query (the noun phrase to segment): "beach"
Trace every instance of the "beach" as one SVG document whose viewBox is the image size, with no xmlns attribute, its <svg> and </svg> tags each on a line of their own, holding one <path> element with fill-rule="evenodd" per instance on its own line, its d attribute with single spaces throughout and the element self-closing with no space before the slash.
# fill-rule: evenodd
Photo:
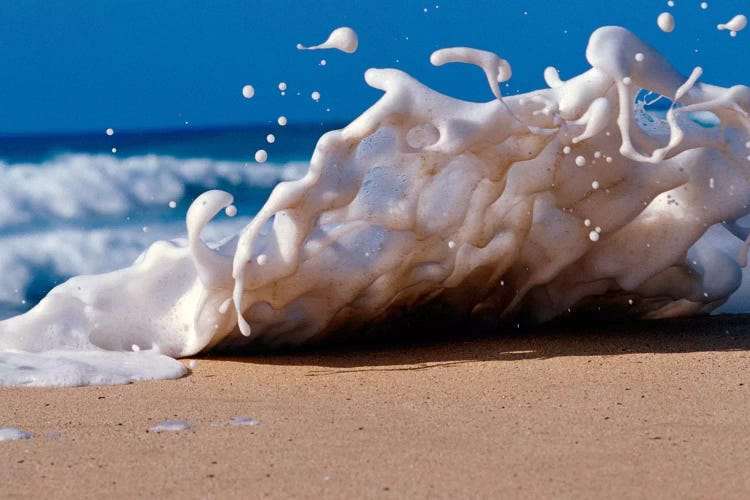
<svg viewBox="0 0 750 500">
<path fill-rule="evenodd" d="M 560 324 L 504 333 L 461 335 L 316 348 L 311 350 L 230 358 L 200 357 L 189 375 L 178 380 L 137 383 L 124 386 L 65 388 L 0 387 L 0 424 L 33 433 L 33 439 L 0 442 L 0 498 L 262 498 L 388 498 L 599 497 L 741 498 L 750 492 L 746 466 L 750 461 L 750 439 L 746 428 L 750 409 L 748 316 L 726 315 L 653 322 Z M 154 424 L 182 419 L 194 427 L 180 431 L 148 431 Z M 226 425 L 240 415 L 261 421 L 256 425 Z"/>
</svg>

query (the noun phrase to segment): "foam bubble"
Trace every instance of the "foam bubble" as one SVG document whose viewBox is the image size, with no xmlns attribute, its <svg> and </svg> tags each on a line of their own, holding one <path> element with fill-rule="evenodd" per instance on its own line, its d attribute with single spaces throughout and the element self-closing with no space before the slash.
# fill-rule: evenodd
<svg viewBox="0 0 750 500">
<path fill-rule="evenodd" d="M 267 152 L 263 149 L 260 149 L 255 152 L 254 158 L 257 163 L 263 163 L 267 160 L 268 156 Z"/>
<path fill-rule="evenodd" d="M 244 85 L 242 89 L 242 95 L 247 99 L 248 99 L 252 98 L 255 94 L 255 90 L 253 86 L 251 85 Z"/>
<path fill-rule="evenodd" d="M 662 12 L 657 18 L 657 25 L 663 32 L 670 33 L 674 30 L 675 26 L 675 22 L 674 18 L 672 14 L 668 12 Z"/>
</svg>

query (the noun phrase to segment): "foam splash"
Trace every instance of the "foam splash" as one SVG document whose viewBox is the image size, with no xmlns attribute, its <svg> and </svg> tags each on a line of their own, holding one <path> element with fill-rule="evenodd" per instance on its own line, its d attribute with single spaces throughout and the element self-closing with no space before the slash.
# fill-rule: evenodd
<svg viewBox="0 0 750 500">
<path fill-rule="evenodd" d="M 332 31 L 325 42 L 318 45 L 310 46 L 305 46 L 301 44 L 297 44 L 297 49 L 302 50 L 336 49 L 349 54 L 354 53 L 358 47 L 358 37 L 355 31 L 348 27 L 341 27 Z"/>
<path fill-rule="evenodd" d="M 38 353 L 53 350 L 123 352 L 138 344 L 141 350 L 129 356 L 163 356 L 152 365 L 217 347 L 237 348 L 258 342 L 272 345 L 297 344 L 362 330 L 427 305 L 448 314 L 495 323 L 506 321 L 544 321 L 566 314 L 606 308 L 634 318 L 660 318 L 711 311 L 724 302 L 740 284 L 741 274 L 736 258 L 711 245 L 703 235 L 721 221 L 742 240 L 750 231 L 733 222 L 747 213 L 750 187 L 746 144 L 750 130 L 750 88 L 743 86 L 724 88 L 699 82 L 700 69 L 685 78 L 664 57 L 622 27 L 605 27 L 593 32 L 585 55 L 592 69 L 564 82 L 553 68 L 544 72 L 550 88 L 482 103 L 463 102 L 433 91 L 397 69 L 369 69 L 364 76 L 369 85 L 385 92 L 383 98 L 344 129 L 327 133 L 319 140 L 307 172 L 301 179 L 279 184 L 258 214 L 236 237 L 216 247 L 201 241 L 202 230 L 212 217 L 232 203 L 232 196 L 217 190 L 200 195 L 187 213 L 188 242 L 157 242 L 131 267 L 110 274 L 75 278 L 56 288 L 29 313 L 0 323 L 0 349 Z M 460 60 L 494 68 L 487 78 L 496 83 L 505 62 L 478 51 L 440 53 L 439 62 Z M 676 101 L 659 119 L 634 102 L 643 88 Z M 696 112 L 714 115 L 719 126 L 703 126 L 690 119 Z"/>
</svg>

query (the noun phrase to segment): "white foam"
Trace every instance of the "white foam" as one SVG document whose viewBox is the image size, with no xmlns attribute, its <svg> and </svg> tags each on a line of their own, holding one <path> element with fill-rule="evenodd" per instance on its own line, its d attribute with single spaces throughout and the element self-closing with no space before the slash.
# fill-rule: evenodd
<svg viewBox="0 0 750 500">
<path fill-rule="evenodd" d="M 242 95 L 247 99 L 248 99 L 252 98 L 255 94 L 255 90 L 253 86 L 251 85 L 244 85 L 242 89 Z"/>
<path fill-rule="evenodd" d="M 657 18 L 657 24 L 660 29 L 666 33 L 670 33 L 674 30 L 675 26 L 675 22 L 674 18 L 672 14 L 668 12 L 662 12 Z"/>
<path fill-rule="evenodd" d="M 29 439 L 33 437 L 32 434 L 26 432 L 15 428 L 0 428 L 0 441 L 18 440 Z"/>
<path fill-rule="evenodd" d="M 719 24 L 717 25 L 717 29 L 722 30 L 729 30 L 731 35 L 743 30 L 747 25 L 747 19 L 745 15 L 740 14 L 735 16 L 730 20 L 725 23 Z"/>
<path fill-rule="evenodd" d="M 332 31 L 325 42 L 318 45 L 310 46 L 305 46 L 301 44 L 297 44 L 297 49 L 303 50 L 337 49 L 346 53 L 354 53 L 358 47 L 358 37 L 355 31 L 348 27 L 341 27 Z"/>
<path fill-rule="evenodd" d="M 121 385 L 137 381 L 174 379 L 185 375 L 187 371 L 181 363 L 170 357 L 153 352 L 125 352 L 107 351 L 93 348 L 86 339 L 79 337 L 75 339 L 61 335 L 55 342 L 45 342 L 44 346 L 36 345 L 44 352 L 0 352 L 0 385 L 40 387 L 47 386 Z M 29 331 L 23 336 L 32 337 L 34 333 L 42 334 L 57 333 L 48 331 Z M 8 348 L 6 342 L 0 340 L 0 349 Z M 31 346 L 33 340 L 27 339 L 22 343 L 27 346 Z M 86 351 L 72 351 L 71 348 L 86 349 Z"/>
<path fill-rule="evenodd" d="M 260 421 L 246 416 L 241 416 L 233 418 L 229 423 L 228 421 L 228 425 L 233 426 L 256 426 L 260 424 Z"/>
<path fill-rule="evenodd" d="M 528 94 L 478 103 L 465 102 L 437 93 L 396 69 L 371 69 L 364 74 L 368 84 L 385 92 L 382 98 L 347 127 L 321 136 L 304 178 L 279 184 L 261 210 L 237 237 L 216 246 L 204 244 L 200 234 L 213 216 L 232 203 L 232 196 L 219 190 L 205 193 L 193 203 L 187 215 L 188 243 L 155 243 L 133 266 L 110 274 L 75 278 L 56 288 L 30 312 L 0 324 L 0 349 L 39 352 L 67 348 L 77 351 L 126 351 L 135 343 L 146 353 L 186 356 L 217 346 L 236 349 L 252 343 L 297 344 L 367 327 L 429 302 L 455 315 L 491 321 L 545 321 L 585 306 L 609 305 L 635 317 L 661 318 L 714 310 L 728 299 L 742 281 L 737 259 L 713 247 L 705 230 L 725 220 L 733 233 L 745 240 L 749 231 L 731 222 L 746 214 L 750 193 L 747 165 L 750 89 L 741 85 L 723 89 L 680 74 L 660 54 L 623 28 L 607 27 L 593 32 L 585 55 L 592 68 L 574 78 Z M 681 106 L 672 106 L 661 120 L 633 103 L 643 87 L 664 96 L 681 95 Z M 686 117 L 701 110 L 715 114 L 722 126 L 705 128 Z M 579 168 L 580 158 L 596 158 L 595 152 L 605 152 L 608 164 Z M 638 307 L 628 307 L 622 296 L 637 300 Z M 591 189 L 595 180 L 607 189 Z M 449 52 L 437 59 L 456 59 Z"/>
<path fill-rule="evenodd" d="M 254 157 L 254 158 L 257 163 L 263 163 L 267 160 L 268 156 L 267 152 L 263 149 L 260 149 L 255 152 Z"/>
<path fill-rule="evenodd" d="M 149 432 L 165 432 L 163 431 L 172 432 L 177 431 L 188 430 L 192 428 L 192 425 L 183 420 L 171 420 L 169 421 L 161 422 L 149 428 Z"/>
<path fill-rule="evenodd" d="M 434 66 L 441 66 L 447 63 L 454 63 L 458 62 L 476 65 L 482 69 L 485 74 L 489 85 L 493 93 L 497 99 L 502 99 L 498 83 L 504 82 L 510 79 L 512 72 L 510 64 L 505 60 L 491 52 L 467 47 L 453 47 L 438 50 L 432 53 L 430 60 Z"/>
</svg>

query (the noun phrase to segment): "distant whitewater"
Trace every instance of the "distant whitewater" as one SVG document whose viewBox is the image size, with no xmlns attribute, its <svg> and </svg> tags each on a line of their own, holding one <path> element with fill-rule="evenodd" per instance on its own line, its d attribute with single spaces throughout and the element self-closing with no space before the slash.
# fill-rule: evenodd
<svg viewBox="0 0 750 500">
<path fill-rule="evenodd" d="M 276 184 L 301 177 L 307 169 L 310 150 L 326 127 L 316 125 L 241 129 L 221 129 L 126 133 L 116 132 L 110 137 L 104 132 L 71 136 L 41 135 L 0 138 L 0 320 L 27 311 L 56 285 L 75 275 L 100 273 L 129 266 L 153 241 L 185 237 L 184 213 L 192 201 L 201 193 L 209 189 L 229 190 L 237 195 L 238 217 L 221 216 L 204 232 L 209 241 L 218 241 L 240 230 L 260 208 Z M 257 147 L 267 148 L 270 155 L 269 162 L 258 164 L 251 157 Z M 274 144 L 267 144 L 265 138 L 271 129 L 279 138 Z"/>
</svg>

